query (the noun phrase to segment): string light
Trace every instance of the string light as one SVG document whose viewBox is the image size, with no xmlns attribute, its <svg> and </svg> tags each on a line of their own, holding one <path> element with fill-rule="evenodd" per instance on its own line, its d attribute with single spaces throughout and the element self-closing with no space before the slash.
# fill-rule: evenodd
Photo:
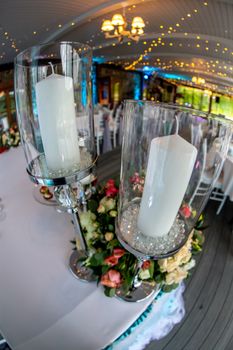
<svg viewBox="0 0 233 350">
<path fill-rule="evenodd" d="M 159 38 L 158 40 L 157 38 L 157 43 L 152 43 L 146 48 L 142 54 L 140 54 L 139 58 L 131 63 L 131 64 L 126 66 L 125 69 L 135 69 L 135 66 L 142 61 L 145 56 L 147 55 L 148 51 L 149 47 L 155 47 L 159 45 L 165 46 L 165 42 L 161 42 L 161 38 Z M 170 34 L 175 30 L 171 25 L 168 29 L 167 33 Z M 194 14 L 197 14 L 199 12 L 197 11 L 199 10 L 195 9 L 193 10 Z M 209 51 L 210 48 L 207 45 L 204 50 Z M 206 6 L 209 4 L 207 2 L 203 2 L 203 5 Z M 181 42 L 177 45 L 180 47 L 184 46 L 183 45 Z M 185 16 L 187 17 L 191 17 L 191 13 L 189 13 Z M 181 17 L 181 21 L 185 21 L 185 17 Z M 228 48 L 224 48 L 224 54 L 227 50 L 228 52 Z M 169 43 L 168 45 L 173 47 L 173 43 Z M 195 46 L 198 48 L 202 47 L 198 44 Z M 180 26 L 179 22 L 174 25 L 176 26 Z M 183 35 L 188 36 L 188 34 L 186 31 Z M 197 38 L 199 40 L 201 39 L 200 35 L 198 35 Z M 160 25 L 160 28 L 162 29 L 165 27 L 162 25 Z M 210 41 L 206 40 L 205 41 L 206 44 Z M 220 46 L 220 42 L 215 45 Z M 186 46 L 190 47 L 190 43 Z M 217 50 L 219 49 L 215 49 L 215 52 L 219 51 Z M 162 36 L 166 35 L 164 34 L 164 32 Z M 150 53 L 152 51 L 150 50 L 149 50 Z M 232 54 L 233 56 L 233 51 Z"/>
</svg>

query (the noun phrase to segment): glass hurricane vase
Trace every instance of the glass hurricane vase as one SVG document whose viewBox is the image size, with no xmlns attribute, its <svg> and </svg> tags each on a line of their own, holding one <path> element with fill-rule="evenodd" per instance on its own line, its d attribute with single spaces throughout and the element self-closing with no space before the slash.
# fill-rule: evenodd
<svg viewBox="0 0 233 350">
<path fill-rule="evenodd" d="M 118 216 L 116 227 L 117 236 L 124 247 L 139 259 L 138 269 L 144 260 L 151 259 L 162 259 L 174 255 L 185 243 L 207 201 L 221 170 L 228 148 L 232 127 L 223 120 L 201 112 L 170 105 L 161 104 L 145 101 L 129 101 L 124 102 L 124 130 L 122 151 Z M 139 280 L 137 273 L 130 292 L 126 295 L 119 289 L 118 296 L 130 301 L 137 301 L 149 296 L 158 287 Z"/>
</svg>

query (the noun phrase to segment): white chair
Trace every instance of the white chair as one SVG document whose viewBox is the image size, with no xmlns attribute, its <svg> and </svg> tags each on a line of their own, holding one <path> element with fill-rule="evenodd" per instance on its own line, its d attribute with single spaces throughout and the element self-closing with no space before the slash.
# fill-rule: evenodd
<svg viewBox="0 0 233 350">
<path fill-rule="evenodd" d="M 99 113 L 94 115 L 94 120 L 95 136 L 97 152 L 97 155 L 100 155 L 100 144 L 103 142 L 104 128 L 103 111 L 100 110 Z"/>
<path fill-rule="evenodd" d="M 213 176 L 215 177 L 214 188 L 210 196 L 211 200 L 219 201 L 220 204 L 217 210 L 217 215 L 219 214 L 225 202 L 227 197 L 223 191 L 224 173 L 222 170 L 223 165 L 223 161 L 219 153 L 216 151 L 213 157 L 213 149 L 211 148 L 207 155 L 207 142 L 205 138 L 202 146 L 203 156 L 202 168 L 200 172 L 200 176 L 195 190 L 190 200 L 189 204 L 191 205 L 195 198 L 199 196 L 205 196 L 209 193 L 210 189 L 210 184 L 211 186 Z"/>
<path fill-rule="evenodd" d="M 122 111 L 121 106 L 117 108 L 114 121 L 113 134 L 113 147 L 115 148 L 117 145 L 117 135 L 119 131 L 120 125 L 121 111 L 121 109 Z"/>
</svg>

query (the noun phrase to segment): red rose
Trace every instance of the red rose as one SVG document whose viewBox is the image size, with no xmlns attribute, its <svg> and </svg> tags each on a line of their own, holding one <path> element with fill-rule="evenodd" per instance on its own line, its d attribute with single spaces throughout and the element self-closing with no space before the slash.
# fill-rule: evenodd
<svg viewBox="0 0 233 350">
<path fill-rule="evenodd" d="M 115 180 L 111 179 L 109 179 L 105 186 L 105 195 L 108 197 L 115 197 L 117 194 L 119 190 L 118 191 L 118 187 L 117 189 L 115 185 Z"/>
<path fill-rule="evenodd" d="M 112 288 L 116 288 L 120 286 L 121 282 L 121 276 L 119 272 L 115 270 L 111 269 L 108 272 L 103 275 L 102 275 L 100 283 L 105 286 Z"/>
<path fill-rule="evenodd" d="M 107 197 L 115 197 L 117 195 L 118 191 L 119 190 L 115 187 L 111 187 L 107 189 L 106 189 L 105 193 Z"/>
<path fill-rule="evenodd" d="M 2 153 L 6 151 L 8 149 L 5 147 L 0 147 L 0 153 Z"/>
<path fill-rule="evenodd" d="M 113 251 L 113 256 L 117 257 L 118 259 L 122 257 L 125 253 L 125 250 L 121 248 L 115 248 Z"/>
<path fill-rule="evenodd" d="M 118 262 L 118 257 L 117 257 L 113 255 L 111 256 L 110 256 L 104 259 L 104 263 L 110 266 L 113 266 L 117 264 Z"/>
<path fill-rule="evenodd" d="M 113 179 L 109 179 L 107 182 L 105 187 L 107 188 L 110 187 L 115 186 L 115 180 Z"/>
<path fill-rule="evenodd" d="M 180 214 L 184 216 L 185 218 L 189 218 L 190 217 L 192 213 L 190 207 L 187 205 L 183 205 L 180 210 Z"/>
<path fill-rule="evenodd" d="M 149 269 L 151 263 L 148 259 L 147 261 L 144 261 L 142 265 L 142 269 L 144 270 Z"/>
</svg>

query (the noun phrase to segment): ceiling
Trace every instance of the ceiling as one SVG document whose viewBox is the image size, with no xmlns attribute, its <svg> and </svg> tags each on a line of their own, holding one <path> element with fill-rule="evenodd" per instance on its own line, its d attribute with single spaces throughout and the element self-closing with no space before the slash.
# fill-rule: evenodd
<svg viewBox="0 0 233 350">
<path fill-rule="evenodd" d="M 94 55 L 99 61 L 120 64 L 130 69 L 154 69 L 159 72 L 188 77 L 197 76 L 203 77 L 206 81 L 206 87 L 220 90 L 229 93 L 233 93 L 233 0 L 134 0 L 130 1 L 82 0 L 0 0 L 0 64 L 12 62 L 16 54 L 26 48 L 42 42 L 54 40 L 72 40 L 87 43 L 94 48 Z M 115 12 L 124 13 L 129 23 L 135 15 L 143 17 L 146 25 L 144 34 L 137 43 L 127 39 L 120 45 L 116 39 L 106 39 L 100 29 L 103 19 L 110 19 Z"/>
</svg>

